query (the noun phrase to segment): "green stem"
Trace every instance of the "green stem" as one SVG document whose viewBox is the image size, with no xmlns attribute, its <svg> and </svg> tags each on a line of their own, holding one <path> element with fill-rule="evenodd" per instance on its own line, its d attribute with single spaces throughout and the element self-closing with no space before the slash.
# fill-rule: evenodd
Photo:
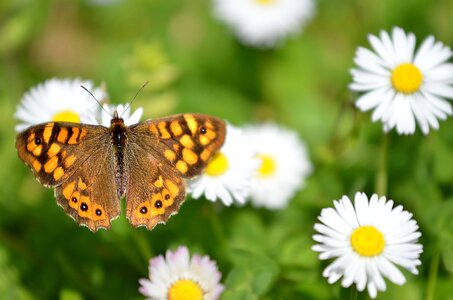
<svg viewBox="0 0 453 300">
<path fill-rule="evenodd" d="M 387 191 L 388 176 L 387 175 L 388 155 L 388 151 L 389 139 L 388 134 L 384 134 L 381 143 L 379 150 L 378 156 L 378 160 L 376 180 L 375 185 L 376 193 L 380 196 L 386 195 Z"/>
<path fill-rule="evenodd" d="M 434 299 L 436 283 L 437 281 L 437 277 L 440 259 L 440 255 L 438 252 L 432 259 L 431 261 L 426 291 L 426 295 L 425 299 L 428 300 L 432 300 Z"/>
<path fill-rule="evenodd" d="M 353 284 L 350 288 L 350 300 L 357 300 L 357 289 L 355 284 Z"/>
<path fill-rule="evenodd" d="M 211 204 L 210 205 L 210 221 L 214 235 L 217 241 L 217 243 L 223 254 L 227 253 L 228 248 L 228 244 L 225 238 L 221 223 L 220 223 L 218 214 L 215 210 L 215 206 L 214 208 L 215 203 Z"/>
</svg>

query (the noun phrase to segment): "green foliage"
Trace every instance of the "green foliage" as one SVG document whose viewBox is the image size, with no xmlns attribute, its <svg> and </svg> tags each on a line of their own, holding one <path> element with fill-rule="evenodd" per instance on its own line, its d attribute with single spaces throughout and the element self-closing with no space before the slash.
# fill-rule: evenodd
<svg viewBox="0 0 453 300">
<path fill-rule="evenodd" d="M 138 279 L 147 276 L 149 259 L 181 244 L 188 245 L 191 251 L 209 255 L 218 263 L 226 289 L 223 300 L 256 299 L 342 299 L 350 295 L 339 284 L 329 285 L 321 274 L 326 264 L 311 250 L 313 227 L 320 210 L 345 194 L 351 196 L 357 191 L 384 193 L 413 213 L 420 226 L 424 248 L 419 276 L 405 273 L 408 282 L 400 287 L 388 282 L 388 291 L 378 295 L 382 299 L 453 299 L 453 129 L 453 119 L 442 121 L 439 130 L 424 136 L 418 131 L 414 136 L 383 135 L 381 125 L 370 122 L 370 113 L 360 113 L 352 104 L 356 96 L 347 91 L 356 46 L 367 46 L 366 35 L 397 25 L 415 33 L 418 42 L 431 33 L 448 45 L 453 46 L 452 0 L 421 0 L 407 1 L 373 0 L 318 1 L 317 14 L 304 31 L 275 50 L 266 51 L 247 48 L 239 44 L 230 31 L 212 17 L 211 1 L 174 1 L 162 0 L 114 1 L 109 5 L 95 5 L 89 0 L 5 0 L 0 2 L 0 159 L 0 299 L 139 299 Z M 305 187 L 292 199 L 288 208 L 280 211 L 268 211 L 251 207 L 229 207 L 203 200 L 188 200 L 167 225 L 159 225 L 152 231 L 131 228 L 123 216 L 114 222 L 112 230 L 93 233 L 76 225 L 55 203 L 53 192 L 42 187 L 17 157 L 14 147 L 14 111 L 22 96 L 30 87 L 51 77 L 80 77 L 105 83 L 112 102 L 128 102 L 146 81 L 150 82 L 132 106 L 144 106 L 146 118 L 188 111 L 215 114 L 237 125 L 260 121 L 273 120 L 296 131 L 306 143 L 315 169 Z M 386 150 L 383 173 L 379 157 Z M 358 299 L 368 299 L 366 293 L 359 293 Z"/>
</svg>

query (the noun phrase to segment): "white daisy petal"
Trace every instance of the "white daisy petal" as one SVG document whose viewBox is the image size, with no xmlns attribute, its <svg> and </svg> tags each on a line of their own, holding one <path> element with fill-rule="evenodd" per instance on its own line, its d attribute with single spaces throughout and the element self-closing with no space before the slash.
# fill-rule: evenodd
<svg viewBox="0 0 453 300">
<path fill-rule="evenodd" d="M 177 299 L 183 295 L 187 298 L 198 300 L 215 300 L 219 298 L 225 288 L 220 282 L 221 274 L 218 270 L 216 263 L 206 256 L 202 257 L 198 255 L 194 255 L 191 259 L 187 247 L 181 246 L 175 252 L 167 251 L 165 258 L 162 255 L 152 259 L 149 268 L 149 279 L 139 279 L 140 285 L 139 292 L 149 299 L 154 300 Z"/>
<path fill-rule="evenodd" d="M 93 124 L 92 120 L 94 120 L 99 113 L 99 106 L 89 93 L 80 86 L 83 86 L 93 93 L 94 96 L 101 101 L 106 97 L 106 93 L 100 88 L 96 88 L 91 81 L 76 79 L 50 79 L 36 86 L 23 96 L 22 100 L 17 109 L 15 116 L 21 123 L 16 126 L 16 131 L 21 131 L 32 125 L 52 121 L 82 122 L 84 123 Z"/>
<path fill-rule="evenodd" d="M 269 123 L 267 124 L 249 126 L 244 129 L 246 139 L 253 148 L 259 163 L 256 173 L 251 192 L 251 203 L 256 207 L 264 207 L 268 209 L 280 209 L 286 207 L 289 201 L 298 189 L 304 186 L 306 177 L 312 172 L 312 166 L 309 160 L 305 144 L 299 139 L 296 133 L 273 124 Z"/>
<path fill-rule="evenodd" d="M 406 279 L 397 266 L 404 268 L 415 274 L 420 263 L 419 257 L 423 249 L 422 245 L 417 244 L 417 239 L 421 236 L 416 221 L 412 219 L 412 214 L 404 210 L 401 205 L 394 207 L 392 199 L 387 201 L 385 197 L 379 197 L 375 194 L 369 198 L 363 193 L 356 193 L 353 206 L 347 196 L 343 196 L 341 201 L 334 201 L 335 208 L 324 208 L 319 219 L 321 223 L 315 224 L 314 229 L 318 233 L 312 236 L 316 243 L 311 249 L 319 253 L 320 260 L 336 258 L 323 272 L 323 276 L 327 278 L 330 285 L 342 278 L 341 285 L 346 288 L 355 283 L 358 291 L 363 291 L 366 287 L 371 298 L 375 298 L 378 291 L 386 291 L 386 285 L 385 278 L 399 285 L 404 284 Z M 353 207 L 344 206 L 347 202 Z M 355 224 L 351 229 L 348 224 Z"/>
<path fill-rule="evenodd" d="M 390 66 L 380 57 L 368 49 L 362 47 L 358 47 L 354 61 L 360 68 L 380 75 L 388 75 Z"/>
<path fill-rule="evenodd" d="M 453 54 L 452 50 L 440 42 L 436 42 L 432 35 L 425 39 L 416 52 L 415 45 L 415 35 L 411 33 L 405 33 L 401 28 L 395 27 L 392 31 L 392 37 L 386 31 L 381 31 L 379 36 L 369 35 L 368 39 L 374 52 L 358 47 L 354 60 L 357 66 L 351 70 L 353 82 L 348 86 L 351 90 L 363 93 L 356 101 L 356 106 L 363 111 L 372 110 L 372 121 L 382 121 L 385 133 L 395 128 L 398 133 L 404 135 L 415 134 L 417 123 L 424 134 L 428 134 L 430 128 L 439 129 L 439 120 L 445 120 L 453 111 L 448 101 L 453 98 L 453 64 L 446 62 Z"/>
<path fill-rule="evenodd" d="M 270 48 L 274 47 L 287 36 L 299 32 L 308 20 L 314 15 L 315 9 L 315 4 L 313 0 L 214 0 L 214 11 L 217 18 L 230 26 L 244 44 L 262 48 Z"/>
<path fill-rule="evenodd" d="M 448 84 L 453 84 L 453 64 L 451 63 L 445 63 L 433 68 L 428 72 L 424 74 L 425 80 L 428 82 L 432 82 Z"/>
</svg>

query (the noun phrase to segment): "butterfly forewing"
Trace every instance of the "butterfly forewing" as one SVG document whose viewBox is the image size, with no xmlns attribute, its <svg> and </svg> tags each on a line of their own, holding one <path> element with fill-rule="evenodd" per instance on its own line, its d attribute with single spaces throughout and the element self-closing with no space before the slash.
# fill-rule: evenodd
<svg viewBox="0 0 453 300">
<path fill-rule="evenodd" d="M 188 178 L 199 175 L 216 151 L 221 147 L 224 142 L 226 128 L 224 122 L 217 118 L 200 114 L 180 114 L 156 120 L 151 120 L 131 126 L 131 130 L 138 140 L 150 135 L 153 137 L 152 142 L 144 146 L 146 151 L 152 153 L 173 166 L 181 176 Z"/>
<path fill-rule="evenodd" d="M 89 150 L 101 144 L 105 143 L 102 138 L 109 129 L 101 126 L 84 125 L 75 123 L 51 122 L 31 127 L 18 135 L 16 139 L 16 147 L 19 156 L 31 169 L 34 173 L 37 179 L 45 186 L 55 186 L 66 180 L 72 173 L 79 169 L 80 165 L 90 156 Z"/>
</svg>

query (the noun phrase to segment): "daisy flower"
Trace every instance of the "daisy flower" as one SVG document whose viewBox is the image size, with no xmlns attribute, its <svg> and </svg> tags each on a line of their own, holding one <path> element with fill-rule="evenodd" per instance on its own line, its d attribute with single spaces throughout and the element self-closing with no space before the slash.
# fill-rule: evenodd
<svg viewBox="0 0 453 300">
<path fill-rule="evenodd" d="M 125 110 L 128 105 L 118 104 L 120 105 L 110 105 L 104 104 L 101 114 L 101 120 L 100 124 L 106 127 L 110 127 L 112 117 L 115 111 L 117 112 L 119 117 L 123 119 L 126 126 L 128 126 L 139 123 L 141 117 L 143 113 L 143 108 L 140 107 L 130 114 L 131 108 L 129 107 L 125 112 Z"/>
<path fill-rule="evenodd" d="M 247 139 L 251 145 L 255 148 L 260 163 L 251 193 L 251 200 L 253 205 L 257 207 L 264 207 L 270 209 L 277 209 L 286 207 L 289 201 L 298 189 L 304 185 L 305 179 L 312 170 L 312 166 L 309 160 L 305 146 L 296 133 L 280 127 L 274 124 L 267 124 L 259 126 L 251 126 L 245 129 Z"/>
<path fill-rule="evenodd" d="M 93 118 L 97 113 L 99 106 L 89 93 L 82 88 L 81 85 L 87 88 L 98 99 L 102 99 L 106 97 L 106 93 L 100 88 L 95 87 L 91 81 L 86 81 L 78 79 L 50 79 L 41 84 L 37 85 L 24 95 L 20 103 L 14 116 L 21 122 L 15 128 L 17 132 L 22 131 L 30 126 L 45 122 L 54 121 L 60 121 L 90 123 L 92 124 Z"/>
<path fill-rule="evenodd" d="M 380 36 L 369 35 L 368 39 L 374 51 L 359 47 L 356 52 L 355 61 L 357 68 L 352 69 L 353 82 L 350 86 L 351 90 L 365 93 L 356 101 L 356 106 L 363 111 L 373 110 L 372 117 L 373 121 L 381 120 L 384 125 L 384 131 L 388 132 L 395 127 L 399 134 L 413 134 L 418 123 L 423 133 L 427 134 L 430 128 L 439 129 L 438 119 L 445 120 L 447 116 L 452 114 L 452 107 L 446 99 L 453 99 L 453 64 L 447 62 L 452 56 L 452 50 L 440 42 L 436 42 L 433 36 L 426 38 L 416 52 L 415 49 L 416 38 L 413 33 L 406 33 L 400 28 L 394 27 L 391 37 L 386 31 L 381 31 Z"/>
<path fill-rule="evenodd" d="M 296 33 L 301 30 L 305 23 L 314 15 L 315 7 L 313 0 L 214 0 L 214 11 L 216 16 L 222 21 L 228 24 L 235 32 L 243 43 L 252 46 L 264 48 L 271 48 L 288 35 Z"/>
<path fill-rule="evenodd" d="M 161 255 L 150 260 L 149 273 L 149 279 L 139 279 L 140 286 L 139 290 L 147 299 L 158 300 L 214 300 L 219 298 L 224 289 L 224 285 L 220 284 L 221 274 L 218 269 L 216 262 L 211 260 L 208 256 L 193 255 L 190 259 L 188 248 L 181 246 L 175 252 L 167 251 L 165 258 Z"/>
<path fill-rule="evenodd" d="M 421 263 L 418 257 L 424 248 L 417 241 L 421 234 L 418 230 L 417 222 L 412 219 L 412 214 L 404 210 L 402 206 L 393 207 L 393 201 L 373 194 L 368 202 L 366 194 L 358 192 L 355 196 L 354 207 L 349 198 L 344 195 L 340 201 L 334 201 L 335 208 L 326 208 L 322 210 L 319 219 L 320 223 L 315 224 L 314 229 L 320 234 L 314 234 L 313 239 L 319 243 L 311 248 L 320 253 L 319 258 L 323 260 L 337 258 L 323 272 L 323 276 L 328 278 L 328 282 L 332 284 L 343 277 L 341 282 L 343 287 L 348 287 L 353 283 L 357 285 L 357 290 L 362 291 L 367 287 L 370 297 L 375 298 L 378 291 L 386 291 L 385 277 L 395 284 L 401 285 L 405 283 L 405 277 L 395 265 L 399 265 L 414 274 L 418 274 L 417 268 Z"/>
<path fill-rule="evenodd" d="M 213 157 L 201 175 L 197 178 L 188 181 L 188 190 L 192 195 L 193 198 L 198 198 L 204 195 L 208 200 L 215 201 L 219 199 L 227 206 L 231 205 L 234 200 L 239 203 L 243 204 L 250 192 L 252 181 L 260 161 L 255 157 L 255 153 L 241 130 L 230 125 L 227 125 L 227 133 L 224 145 Z"/>
</svg>

